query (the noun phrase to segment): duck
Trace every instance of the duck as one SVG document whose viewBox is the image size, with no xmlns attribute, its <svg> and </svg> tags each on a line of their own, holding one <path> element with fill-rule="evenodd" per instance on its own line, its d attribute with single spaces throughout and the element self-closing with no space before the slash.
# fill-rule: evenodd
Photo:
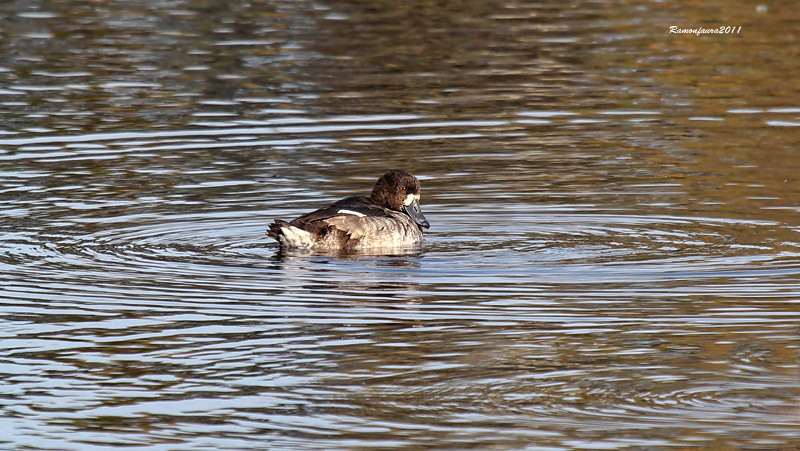
<svg viewBox="0 0 800 451">
<path fill-rule="evenodd" d="M 421 247 L 423 239 L 422 229 L 431 227 L 420 208 L 421 185 L 416 177 L 404 170 L 393 169 L 388 171 L 377 180 L 369 196 L 351 196 L 287 222 L 279 219 L 270 224 L 267 235 L 279 242 L 281 250 L 354 251 L 387 248 L 400 248 Z"/>
</svg>

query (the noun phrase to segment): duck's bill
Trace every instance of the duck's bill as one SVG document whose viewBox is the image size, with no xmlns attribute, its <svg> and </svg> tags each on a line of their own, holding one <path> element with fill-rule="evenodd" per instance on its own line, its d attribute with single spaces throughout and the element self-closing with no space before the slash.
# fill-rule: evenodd
<svg viewBox="0 0 800 451">
<path fill-rule="evenodd" d="M 415 223 L 421 227 L 427 228 L 431 227 L 429 223 L 422 213 L 419 204 L 417 200 L 413 200 L 413 201 L 410 205 L 404 206 L 404 211 L 413 219 Z"/>
</svg>

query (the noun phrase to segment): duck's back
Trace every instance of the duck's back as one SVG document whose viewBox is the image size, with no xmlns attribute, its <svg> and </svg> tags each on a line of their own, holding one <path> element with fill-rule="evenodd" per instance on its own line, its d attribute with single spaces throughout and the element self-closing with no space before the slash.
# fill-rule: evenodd
<svg viewBox="0 0 800 451">
<path fill-rule="evenodd" d="M 406 215 L 381 206 L 373 202 L 370 198 L 362 196 L 353 196 L 339 201 L 329 206 L 304 215 L 289 222 L 277 221 L 271 225 L 269 234 L 289 248 L 348 249 L 388 248 L 415 246 L 422 242 L 422 233 L 418 226 Z"/>
</svg>

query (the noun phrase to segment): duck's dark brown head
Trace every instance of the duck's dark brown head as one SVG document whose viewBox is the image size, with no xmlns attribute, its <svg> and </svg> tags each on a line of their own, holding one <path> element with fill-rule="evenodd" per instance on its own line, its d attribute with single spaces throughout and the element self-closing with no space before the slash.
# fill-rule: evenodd
<svg viewBox="0 0 800 451">
<path fill-rule="evenodd" d="M 370 197 L 375 203 L 393 210 L 405 212 L 413 219 L 415 223 L 421 227 L 429 228 L 430 225 L 423 215 L 420 208 L 419 203 L 421 189 L 419 181 L 411 174 L 405 171 L 394 169 L 386 172 L 376 183 L 373 189 Z"/>
</svg>

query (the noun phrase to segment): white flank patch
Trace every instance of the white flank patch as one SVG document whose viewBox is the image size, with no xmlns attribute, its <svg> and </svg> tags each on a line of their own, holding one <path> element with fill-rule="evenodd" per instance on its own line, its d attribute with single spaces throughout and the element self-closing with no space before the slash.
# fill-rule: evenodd
<svg viewBox="0 0 800 451">
<path fill-rule="evenodd" d="M 344 209 L 342 209 L 337 212 L 339 214 L 346 214 L 353 215 L 359 217 L 365 217 L 366 215 L 355 211 Z"/>
</svg>

